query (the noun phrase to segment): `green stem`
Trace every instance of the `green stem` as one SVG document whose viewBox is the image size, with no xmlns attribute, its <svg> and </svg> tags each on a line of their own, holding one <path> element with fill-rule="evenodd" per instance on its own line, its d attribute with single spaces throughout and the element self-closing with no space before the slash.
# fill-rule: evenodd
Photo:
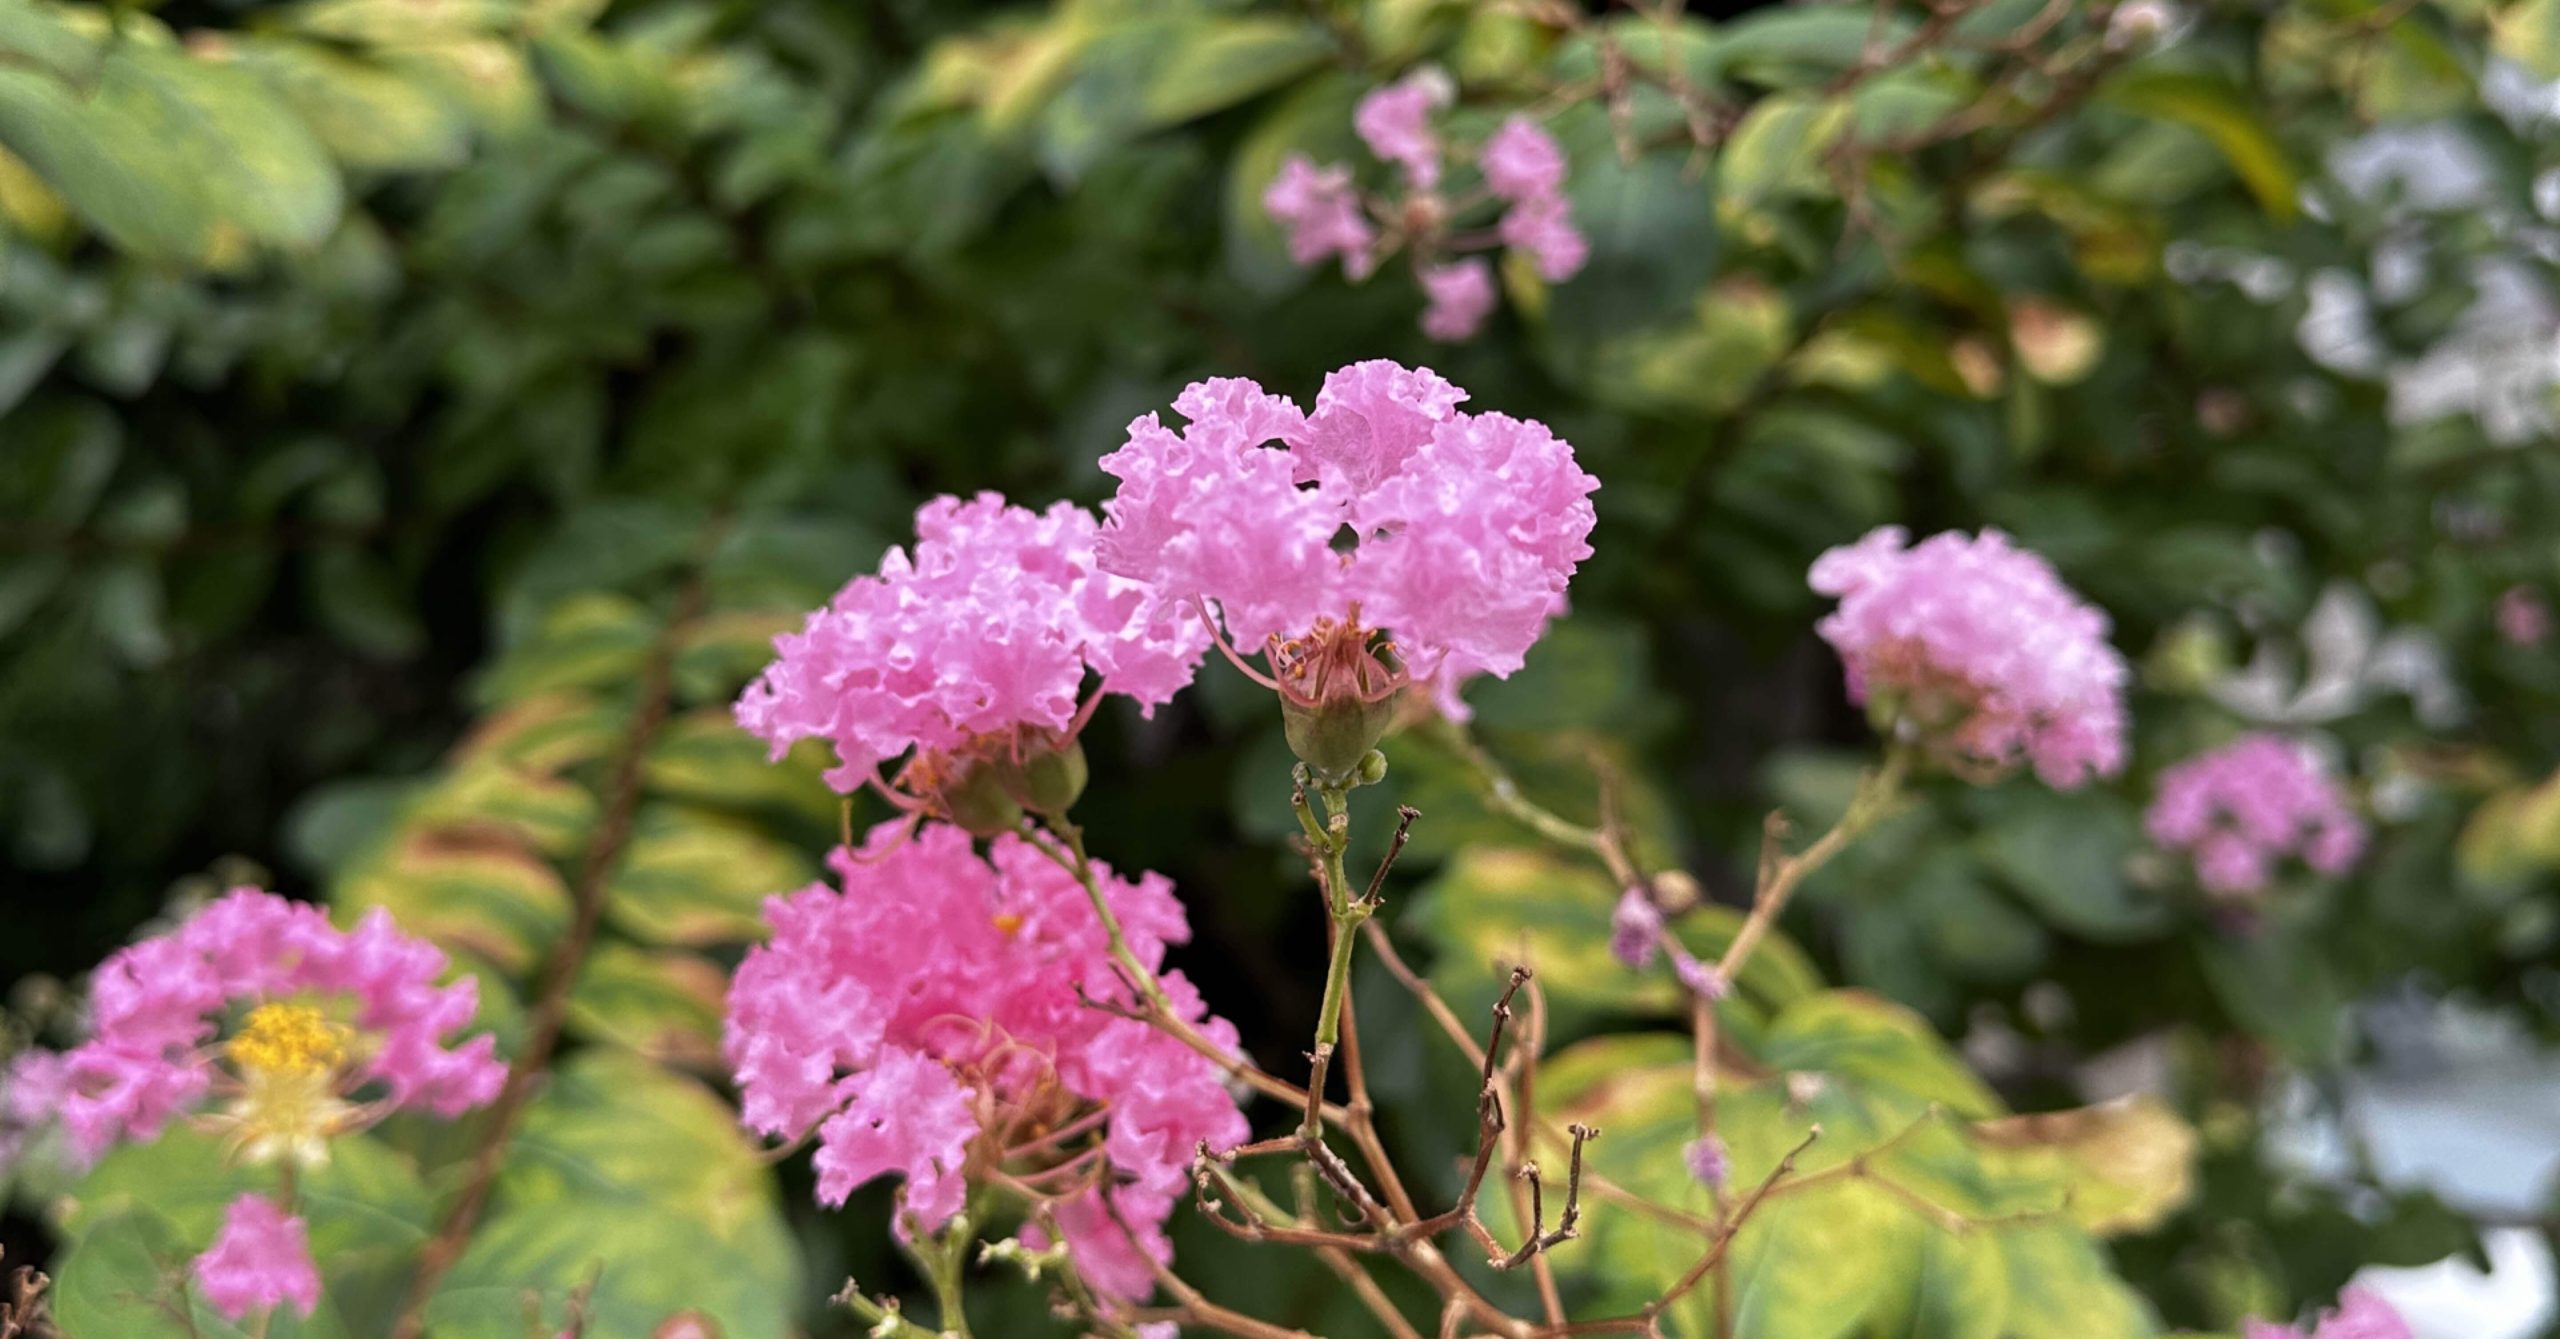
<svg viewBox="0 0 2560 1339">
<path fill-rule="evenodd" d="M 1302 767 L 1296 801 L 1300 819 L 1319 855 L 1321 880 L 1331 920 L 1331 950 L 1314 1041 L 1308 1103 L 1301 1135 L 1313 1139 L 1321 1134 L 1321 1105 L 1327 1072 L 1340 1035 L 1340 1026 L 1358 929 L 1371 913 L 1371 906 L 1352 897 L 1343 859 L 1349 845 L 1348 785 L 1320 787 L 1319 793 L 1327 815 L 1320 828 L 1305 800 L 1305 779 Z"/>
<path fill-rule="evenodd" d="M 971 1339 L 964 1305 L 964 1280 L 967 1249 L 972 1239 L 968 1231 L 968 1220 L 965 1216 L 952 1221 L 938 1241 L 934 1252 L 916 1252 L 926 1266 L 936 1298 L 942 1334 Z"/>
</svg>

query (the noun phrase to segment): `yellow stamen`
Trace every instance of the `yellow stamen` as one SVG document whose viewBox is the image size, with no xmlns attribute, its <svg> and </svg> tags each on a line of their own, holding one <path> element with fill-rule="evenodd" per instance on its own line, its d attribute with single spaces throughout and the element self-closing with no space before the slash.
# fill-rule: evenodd
<svg viewBox="0 0 2560 1339">
<path fill-rule="evenodd" d="M 329 1020 L 318 1008 L 305 1004 L 265 1003 L 252 1010 L 226 1048 L 230 1058 L 245 1076 L 319 1076 L 334 1070 L 346 1057 L 347 1037 L 345 1028 Z"/>
</svg>

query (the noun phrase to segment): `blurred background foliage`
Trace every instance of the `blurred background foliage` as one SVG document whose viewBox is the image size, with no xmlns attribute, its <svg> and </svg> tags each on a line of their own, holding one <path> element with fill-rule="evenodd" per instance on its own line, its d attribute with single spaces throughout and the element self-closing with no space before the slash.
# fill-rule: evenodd
<svg viewBox="0 0 2560 1339">
<path fill-rule="evenodd" d="M 2134 769 L 2087 793 L 1943 785 L 1822 875 L 1790 922 L 1806 973 L 1889 996 L 1960 1049 L 1989 1086 L 1968 1117 L 2151 1091 L 2201 1139 L 2191 1201 L 2115 1239 L 2113 1260 L 2166 1325 L 2218 1330 L 2328 1294 L 2356 1267 L 2474 1253 L 2492 1211 L 2384 1177 L 2368 1157 L 2317 1176 L 2275 1152 L 2266 1122 L 2301 1076 L 2320 1101 L 2383 1055 L 2391 1001 L 2453 1001 L 2544 1043 L 2560 1036 L 2560 660 L 2497 629 L 2500 598 L 2560 594 L 2560 453 L 2552 452 L 2560 3 L 1745 5 L 1581 12 L 1542 4 L 591 0 L 187 0 L 108 7 L 0 0 L 0 835 L 11 875 L 1 952 L 26 1027 L 58 1038 L 65 983 L 177 898 L 245 877 L 350 906 L 384 903 L 467 955 L 503 1028 L 590 897 L 603 926 L 575 963 L 571 1056 L 528 1127 L 553 1154 L 509 1171 L 460 1277 L 454 1333 L 513 1333 L 517 1288 L 575 1286 L 582 1243 L 520 1205 L 568 1195 L 668 1272 L 628 1303 L 633 1327 L 693 1305 L 748 1335 L 849 1323 L 819 1305 L 846 1269 L 886 1281 L 878 1197 L 823 1216 L 744 1154 L 686 1072 L 711 1075 L 720 981 L 764 893 L 807 879 L 837 817 L 806 765 L 769 771 L 722 710 L 774 632 L 904 536 L 914 503 L 943 490 L 1096 500 L 1121 426 L 1203 374 L 1246 374 L 1301 398 L 1354 357 L 1430 362 L 1488 406 L 1549 421 L 1605 483 L 1574 611 L 1514 681 L 1480 687 L 1478 735 L 1554 808 L 1589 818 L 1600 772 L 1620 776 L 1645 848 L 1738 902 L 1764 811 L 1837 812 L 1866 745 L 1802 581 L 1812 555 L 1878 525 L 2007 528 L 2108 609 L 2139 672 Z M 1463 117 L 1551 109 L 1594 260 L 1568 284 L 1506 270 L 1512 303 L 1475 342 L 1427 345 L 1402 271 L 1358 285 L 1292 268 L 1257 200 L 1286 152 L 1347 158 L 1357 95 L 1426 59 L 1457 78 Z M 1323 941 L 1292 856 L 1277 716 L 1216 670 L 1154 723 L 1105 709 L 1084 817 L 1102 854 L 1174 875 L 1200 933 L 1186 960 L 1267 1065 L 1293 1063 Z M 2205 906 L 2139 836 L 2152 774 L 2252 723 L 2319 738 L 2376 820 L 2377 847 L 2352 879 L 2284 889 L 2246 925 Z M 1396 740 L 1393 796 L 1421 806 L 1398 930 L 1465 1010 L 1489 1000 L 1507 947 L 1598 933 L 1615 890 L 1473 801 L 1456 758 L 1418 734 Z M 67 1221 L 21 1184 L 9 1253 L 138 1257 L 211 1224 L 216 1192 L 120 1214 L 117 1187 L 194 1185 L 205 1151 L 175 1140 L 103 1170 Z M 1372 1037 L 1401 1037 L 1391 1135 L 1425 1161 L 1471 1139 L 1472 1078 L 1382 982 L 1361 992 Z M 1635 1065 L 1664 1006 L 1592 965 L 1549 964 L 1555 1048 L 1593 1037 L 1583 1072 Z M 424 1240 L 450 1133 L 393 1128 L 338 1174 L 383 1178 L 359 1261 Z M 1187 1235 L 1188 1271 L 1285 1323 L 1359 1334 L 1326 1274 L 1221 1263 L 1235 1243 Z M 1674 68 L 1718 115 L 1698 128 L 1658 89 L 1561 98 L 1626 58 Z M 1641 1247 L 1600 1232 L 1577 1248 L 1604 1273 Z M 704 1204 L 677 1225 L 602 1206 Z"/>
</svg>

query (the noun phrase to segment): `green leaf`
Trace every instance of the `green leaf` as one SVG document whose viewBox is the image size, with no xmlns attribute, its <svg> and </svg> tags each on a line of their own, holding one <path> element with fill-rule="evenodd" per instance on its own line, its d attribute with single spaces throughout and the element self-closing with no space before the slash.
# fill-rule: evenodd
<svg viewBox="0 0 2560 1339">
<path fill-rule="evenodd" d="M 486 706 L 569 689 L 627 688 L 637 682 L 659 630 L 659 620 L 642 604 L 626 597 L 598 592 L 572 596 L 551 607 L 532 634 L 506 651 L 478 684 L 476 696 Z"/>
<path fill-rule="evenodd" d="M 100 99 L 131 102 L 185 160 L 216 218 L 258 241 L 298 249 L 315 248 L 334 229 L 344 200 L 339 178 L 325 151 L 298 118 L 254 75 L 168 50 L 128 44 L 110 54 L 103 71 Z"/>
<path fill-rule="evenodd" d="M 2135 68 L 2109 82 L 2101 96 L 2104 100 L 2138 114 L 2187 125 L 2207 136 L 2255 196 L 2266 213 L 2280 222 L 2291 222 L 2299 213 L 2300 176 L 2270 127 L 2237 87 L 2211 75 Z"/>
<path fill-rule="evenodd" d="M 1799 999 L 1778 1014 L 1759 1049 L 1760 1059 L 1782 1071 L 1823 1073 L 1868 1084 L 1885 1086 L 1966 1116 L 1987 1116 L 2001 1111 L 1999 1100 L 1967 1069 L 1925 1020 L 1894 1002 L 1858 991 L 1838 990 Z"/>
<path fill-rule="evenodd" d="M 418 791 L 407 822 L 415 830 L 433 829 L 462 841 L 485 842 L 493 837 L 508 843 L 519 842 L 544 855 L 563 859 L 582 849 L 597 820 L 600 807 L 594 796 L 579 784 L 494 760 L 464 755 L 442 775 Z"/>
<path fill-rule="evenodd" d="M 191 166 L 129 94 L 111 97 L 104 88 L 87 96 L 51 76 L 0 65 L 0 145 L 21 159 L 83 219 L 117 247 L 148 257 L 197 263 L 211 256 L 219 216 L 192 174 Z"/>
<path fill-rule="evenodd" d="M 678 951 L 655 951 L 615 941 L 599 945 L 588 957 L 570 996 L 570 1022 L 583 1034 L 619 1044 L 657 1062 L 706 1071 L 718 1067 L 727 978 L 719 966 L 695 954 Z"/>
<path fill-rule="evenodd" d="M 1296 18 L 1239 15 L 1187 25 L 1177 40 L 1159 52 L 1159 60 L 1141 92 L 1141 117 L 1147 125 L 1158 127 L 1172 125 L 1235 105 L 1291 81 L 1324 61 L 1333 44 L 1315 24 Z"/>
<path fill-rule="evenodd" d="M 1506 965 L 1530 965 L 1553 1010 L 1564 1020 L 1600 1011 L 1671 1015 L 1686 1008 L 1687 995 L 1662 961 L 1645 970 L 1628 969 L 1609 951 L 1610 919 L 1620 893 L 1597 867 L 1527 850 L 1474 846 L 1461 851 L 1426 888 L 1420 903 L 1405 919 L 1429 936 L 1435 947 L 1433 982 L 1463 1010 L 1491 1002 Z M 1819 989 L 1819 978 L 1800 950 L 1782 936 L 1771 936 L 1743 967 L 1737 997 L 1765 1009 L 1776 1009 Z M 1711 904 L 1690 912 L 1674 924 L 1678 934 L 1697 954 L 1719 954 L 1741 925 L 1741 912 Z"/>
<path fill-rule="evenodd" d="M 698 945 L 747 941 L 762 937 L 764 926 L 759 909 L 766 896 L 792 891 L 810 882 L 818 873 L 796 850 L 765 835 L 758 827 L 717 812 L 659 802 L 642 809 L 635 822 L 633 837 L 609 881 L 608 915 L 614 925 L 637 938 L 655 944 Z"/>
<path fill-rule="evenodd" d="M 2073 934 L 2102 943 L 2132 942 L 2153 937 L 2167 927 L 2173 917 L 2168 904 L 2132 886 L 2125 867 L 2141 840 L 2135 820 L 2119 806 L 2058 796 L 2038 787 L 2022 786 L 1980 796 L 1981 805 L 1993 814 L 1990 827 L 1976 842 L 1981 860 L 2051 923 Z"/>
<path fill-rule="evenodd" d="M 1821 160 L 1850 125 L 1851 108 L 1844 100 L 1783 93 L 1756 103 L 1736 128 L 1718 160 L 1717 184 L 1720 213 L 1729 217 L 1753 211 L 1782 196 L 1819 191 L 1827 186 Z"/>
<path fill-rule="evenodd" d="M 769 761 L 765 743 L 738 728 L 728 709 L 713 706 L 674 719 L 656 736 L 644 760 L 644 780 L 654 795 L 732 809 L 768 809 L 805 816 L 834 829 L 841 802 L 821 778 L 831 759 L 825 745 L 805 741 L 779 761 Z"/>
<path fill-rule="evenodd" d="M 282 37 L 243 39 L 236 51 L 242 65 L 268 82 L 307 124 L 333 156 L 348 167 L 373 170 L 410 171 L 458 166 L 470 150 L 470 122 L 455 106 L 420 79 L 319 45 Z"/>
<path fill-rule="evenodd" d="M 2494 17 L 2494 46 L 2499 54 L 2523 66 L 2539 80 L 2560 79 L 2560 0 L 2522 0 L 2502 8 Z"/>
<path fill-rule="evenodd" d="M 429 1323 L 441 1339 L 523 1339 L 525 1295 L 557 1299 L 592 1281 L 591 1328 L 599 1334 L 649 1335 L 670 1318 L 691 1313 L 716 1319 L 724 1339 L 784 1339 L 804 1298 L 798 1251 L 780 1215 L 769 1170 L 737 1126 L 735 1112 L 701 1086 L 627 1052 L 604 1050 L 579 1055 L 532 1106 L 493 1194 L 492 1213 L 428 1306 Z"/>
<path fill-rule="evenodd" d="M 387 908 L 403 928 L 451 950 L 471 952 L 512 975 L 527 972 L 542 952 L 567 928 L 570 896 L 558 873 L 542 859 L 506 841 L 472 840 L 465 834 L 413 833 L 357 867 L 335 887 L 334 901 L 349 916 L 377 906 Z"/>
<path fill-rule="evenodd" d="M 101 53 L 100 44 L 62 21 L 49 7 L 27 0 L 0 0 L 0 65 L 29 65 L 76 85 L 94 77 Z"/>
</svg>

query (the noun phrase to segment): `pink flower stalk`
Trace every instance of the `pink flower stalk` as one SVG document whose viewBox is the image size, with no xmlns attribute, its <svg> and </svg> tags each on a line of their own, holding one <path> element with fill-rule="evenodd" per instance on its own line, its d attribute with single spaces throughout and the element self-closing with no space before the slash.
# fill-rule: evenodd
<svg viewBox="0 0 2560 1339">
<path fill-rule="evenodd" d="M 2200 883 L 2211 892 L 2233 896 L 2263 891 L 2281 860 L 2297 856 L 2318 873 L 2337 876 L 2351 867 L 2365 846 L 2366 832 L 2345 795 L 2306 748 L 2279 737 L 2259 731 L 2165 770 L 2145 822 L 2150 835 L 2163 848 L 2191 854 Z"/>
<path fill-rule="evenodd" d="M 1442 147 L 1430 123 L 1436 113 L 1450 104 L 1456 91 L 1445 74 L 1428 66 L 1395 83 L 1373 90 L 1362 98 L 1354 110 L 1354 129 L 1377 158 L 1399 165 L 1411 190 L 1430 191 L 1437 187 L 1442 173 Z"/>
<path fill-rule="evenodd" d="M 1329 374 L 1312 414 L 1244 379 L 1193 384 L 1174 403 L 1188 425 L 1176 431 L 1149 414 L 1131 423 L 1127 443 L 1100 463 L 1120 481 L 1097 545 L 1100 566 L 1213 615 L 1233 651 L 1265 654 L 1273 674 L 1262 678 L 1292 703 L 1384 699 L 1410 680 L 1450 688 L 1471 673 L 1510 674 L 1563 605 L 1567 583 L 1589 548 L 1596 480 L 1577 466 L 1571 447 L 1534 421 L 1457 409 L 1467 393 L 1430 371 L 1371 360 Z M 1372 642 L 1379 628 L 1392 633 L 1391 646 Z"/>
<path fill-rule="evenodd" d="M 2244 1325 L 2244 1339 L 2412 1339 L 2412 1331 L 2395 1309 L 2378 1295 L 2362 1287 L 2349 1287 L 2341 1294 L 2339 1307 L 2317 1319 L 2312 1329 L 2307 1329 L 2253 1320 Z"/>
<path fill-rule="evenodd" d="M 241 887 L 208 904 L 173 931 L 123 948 L 100 965 L 90 982 L 91 1035 L 64 1055 L 60 1113 L 78 1155 L 92 1159 L 120 1139 L 149 1140 L 208 1094 L 232 1099 L 221 1118 L 252 1159 L 290 1154 L 309 1161 L 323 1151 L 326 1139 L 400 1109 L 422 1109 L 448 1119 L 494 1098 L 506 1075 L 487 1034 L 455 1042 L 476 1013 L 476 982 L 467 975 L 442 985 L 448 962 L 439 948 L 400 933 L 388 912 L 377 907 L 350 930 L 336 929 L 318 907 Z M 229 1040 L 216 1044 L 222 1018 L 246 1005 L 246 1016 Z M 359 1107 L 342 1099 L 369 1087 L 379 1091 Z"/>
<path fill-rule="evenodd" d="M 1817 627 L 1845 662 L 1852 699 L 1864 703 L 1880 693 L 1942 758 L 1960 765 L 2004 769 L 2029 761 L 2048 784 L 2066 789 L 2121 769 L 2124 759 L 2126 663 L 2107 641 L 2108 618 L 2065 588 L 2048 563 L 1993 529 L 1974 537 L 1949 531 L 1909 547 L 1905 530 L 1888 525 L 1852 545 L 1828 550 L 1812 565 L 1810 585 L 1841 602 Z"/>
<path fill-rule="evenodd" d="M 308 1245 L 305 1223 L 260 1194 L 241 1195 L 228 1208 L 215 1243 L 192 1262 L 191 1273 L 199 1293 L 224 1318 L 235 1321 L 289 1302 L 306 1319 L 314 1313 L 319 1302 L 320 1282 Z"/>
<path fill-rule="evenodd" d="M 2496 624 L 2500 637 L 2510 645 L 2528 649 L 2539 645 L 2550 636 L 2552 625 L 2551 609 L 2531 587 L 2517 585 L 2503 592 L 2496 603 Z"/>
<path fill-rule="evenodd" d="M 1497 231 L 1504 245 L 1528 254 L 1541 277 L 1552 283 L 1570 279 L 1588 262 L 1589 242 L 1572 221 L 1570 206 L 1560 194 L 1531 196 L 1513 205 L 1501 218 Z"/>
<path fill-rule="evenodd" d="M 735 710 L 740 726 L 768 741 L 777 758 L 799 739 L 830 741 L 840 762 L 827 780 L 847 794 L 874 778 L 881 763 L 915 753 L 905 788 L 917 802 L 941 803 L 942 791 L 978 760 L 1020 761 L 1024 753 L 1057 749 L 1073 739 L 1102 693 L 1127 695 L 1150 712 L 1190 682 L 1208 645 L 1197 619 L 1124 579 L 1094 568 L 1095 521 L 1088 512 L 1063 502 L 1037 513 L 985 492 L 970 500 L 939 497 L 918 510 L 915 550 L 890 549 L 876 575 L 857 576 L 796 633 L 776 637 L 778 657 L 742 695 Z"/>
<path fill-rule="evenodd" d="M 723 1038 L 750 1129 L 788 1140 L 816 1130 L 820 1202 L 839 1205 L 857 1185 L 883 1174 L 904 1177 L 899 1233 L 932 1232 L 962 1208 L 973 1171 L 1003 1163 L 1051 1197 L 1038 1208 L 1054 1217 L 1080 1267 L 1098 1287 L 1130 1299 L 1152 1291 L 1153 1275 L 1092 1196 L 1108 1184 L 1122 1218 L 1160 1259 L 1169 1255 L 1160 1226 L 1183 1192 L 1196 1146 L 1233 1147 L 1249 1133 L 1219 1066 L 1152 1026 L 1087 1003 L 1135 1004 L 1110 954 L 1108 938 L 1077 879 L 1017 836 L 998 836 L 982 858 L 960 830 L 936 824 L 906 836 L 888 823 L 834 862 L 842 891 L 820 884 L 766 902 L 771 941 L 750 951 L 732 981 Z M 1188 932 L 1184 911 L 1162 875 L 1123 879 L 1097 864 L 1098 881 L 1137 958 L 1153 971 Z M 1223 1047 L 1237 1044 L 1232 1026 L 1214 1018 L 1180 973 L 1159 973 L 1177 1013 Z M 1072 1127 L 1087 1133 L 1069 1141 L 1049 1136 Z"/>
<path fill-rule="evenodd" d="M 1473 337 L 1491 314 L 1498 298 L 1491 268 L 1483 259 L 1472 257 L 1443 265 L 1418 267 L 1417 274 L 1429 304 L 1419 323 L 1426 336 L 1444 342 L 1462 342 Z"/>
<path fill-rule="evenodd" d="M 1516 203 L 1560 196 L 1568 165 L 1562 149 L 1553 136 L 1525 115 L 1513 115 L 1485 142 L 1478 159 L 1488 189 L 1499 198 Z"/>
<path fill-rule="evenodd" d="M 1291 259 L 1301 266 L 1315 265 L 1334 255 L 1342 256 L 1346 272 L 1354 279 L 1365 277 L 1375 266 L 1376 231 L 1365 213 L 1347 165 L 1318 165 L 1303 154 L 1290 154 L 1263 196 L 1264 208 L 1283 229 Z"/>
</svg>

